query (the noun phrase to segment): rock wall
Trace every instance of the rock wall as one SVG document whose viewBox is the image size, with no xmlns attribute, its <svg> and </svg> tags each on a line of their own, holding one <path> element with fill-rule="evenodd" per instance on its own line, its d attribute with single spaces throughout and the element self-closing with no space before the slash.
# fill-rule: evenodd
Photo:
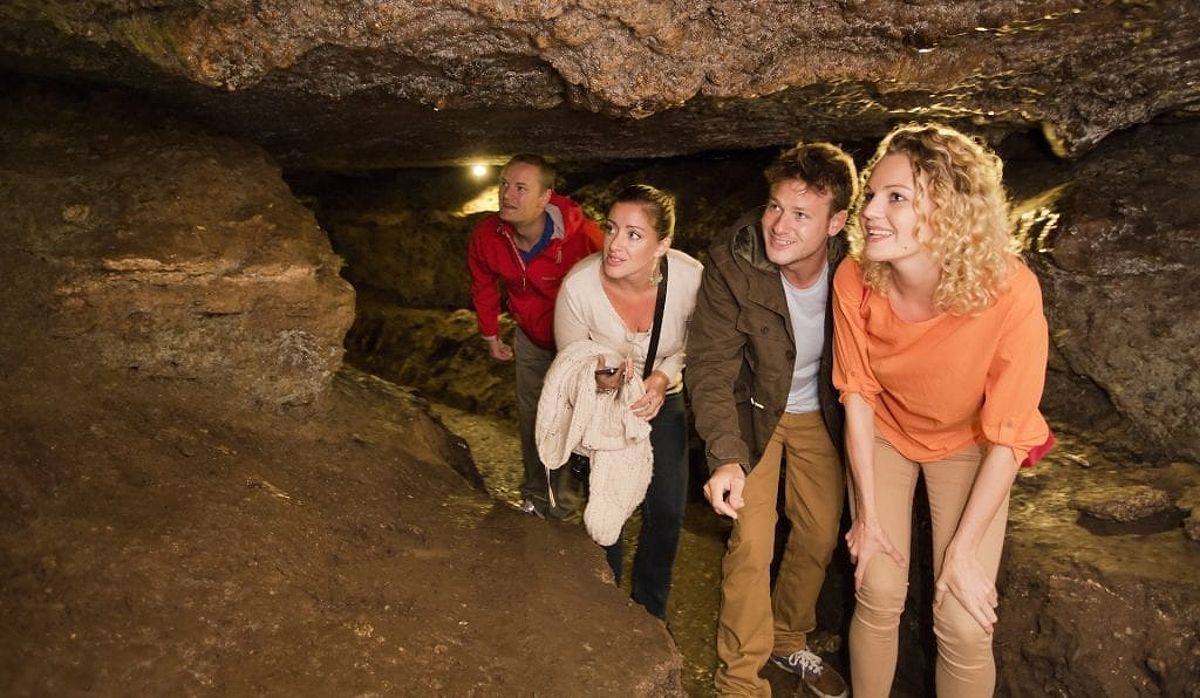
<svg viewBox="0 0 1200 698">
<path fill-rule="evenodd" d="M 1193 290 L 1200 282 L 1200 176 L 1200 126 L 1189 122 L 1140 128 L 1113 138 L 1073 169 L 1066 186 L 1052 195 L 1048 210 L 1060 216 L 1058 227 L 1041 242 L 1046 251 L 1034 257 L 1042 284 L 1053 340 L 1067 375 L 1074 374 L 1066 391 L 1050 396 L 1058 416 L 1083 428 L 1104 427 L 1104 416 L 1087 407 L 1089 400 L 1075 399 L 1100 390 L 1134 434 L 1133 450 L 1152 455 L 1200 460 L 1200 373 L 1200 309 Z"/>
<path fill-rule="evenodd" d="M 440 3 L 281 0 L 267 4 L 245 0 L 206 4 L 167 0 L 148 6 L 117 0 L 17 0 L 0 7 L 0 66 L 27 73 L 88 79 L 131 86 L 187 106 L 219 125 L 264 145 L 286 163 L 347 170 L 466 159 L 548 147 L 571 159 L 677 155 L 713 149 L 776 146 L 815 131 L 843 138 L 880 133 L 893 121 L 924 115 L 995 133 L 1041 128 L 1062 154 L 1083 153 L 1110 133 L 1176 109 L 1193 109 L 1200 92 L 1196 4 L 1185 0 L 1095 3 L 873 0 L 826 3 L 624 0 L 620 2 L 459 0 Z"/>
<path fill-rule="evenodd" d="M 233 403 L 278 406 L 312 403 L 328 385 L 341 362 L 342 339 L 353 318 L 353 289 L 337 275 L 341 264 L 310 212 L 297 202 L 281 179 L 279 170 L 260 149 L 225 139 L 203 136 L 104 103 L 48 97 L 27 91 L 18 93 L 0 110 L 0 185 L 6 193 L 0 205 L 0 227 L 7 279 L 29 290 L 42 312 L 28 321 L 49 324 L 51 333 L 75 356 L 97 366 L 123 369 L 148 378 L 192 381 L 226 388 Z M 16 326 L 7 339 L 7 349 L 22 360 L 39 360 L 19 341 L 32 329 Z"/>
<path fill-rule="evenodd" d="M 6 285 L 0 312 L 0 643 L 0 695 L 572 695 L 583 685 L 601 695 L 680 696 L 681 660 L 665 627 L 613 585 L 602 552 L 579 526 L 551 525 L 489 498 L 478 488 L 466 444 L 450 435 L 412 392 L 340 365 L 342 335 L 351 321 L 353 296 L 311 214 L 291 197 L 272 162 L 258 148 L 200 134 L 95 96 L 65 97 L 25 91 L 0 108 L 0 277 Z M 261 410 L 261 406 L 313 402 L 303 410 Z"/>
</svg>

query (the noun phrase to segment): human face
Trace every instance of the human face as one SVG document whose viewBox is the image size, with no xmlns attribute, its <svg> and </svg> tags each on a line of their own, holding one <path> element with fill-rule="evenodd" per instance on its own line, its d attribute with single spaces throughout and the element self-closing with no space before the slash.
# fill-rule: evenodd
<svg viewBox="0 0 1200 698">
<path fill-rule="evenodd" d="M 768 203 L 761 219 L 767 258 L 794 280 L 807 281 L 827 262 L 827 240 L 842 230 L 848 215 L 846 211 L 831 211 L 833 197 L 831 192 L 818 193 L 800 179 L 785 179 L 772 186 Z"/>
<path fill-rule="evenodd" d="M 499 218 L 519 228 L 528 225 L 539 222 L 544 211 L 550 200 L 550 190 L 543 188 L 540 169 L 535 165 L 520 162 L 511 164 L 501 172 L 498 195 L 500 207 Z"/>
<path fill-rule="evenodd" d="M 933 258 L 917 238 L 918 210 L 914 205 L 915 183 L 911 160 L 904 153 L 892 153 L 880 159 L 872 171 L 864 191 L 864 203 L 860 212 L 860 221 L 865 240 L 864 258 L 874 262 L 886 262 L 895 264 L 914 257 Z"/>
<path fill-rule="evenodd" d="M 608 214 L 604 245 L 603 272 L 610 280 L 642 281 L 649 284 L 659 258 L 666 253 L 670 246 L 669 239 L 660 239 L 645 205 L 634 202 L 618 202 L 613 205 Z"/>
</svg>

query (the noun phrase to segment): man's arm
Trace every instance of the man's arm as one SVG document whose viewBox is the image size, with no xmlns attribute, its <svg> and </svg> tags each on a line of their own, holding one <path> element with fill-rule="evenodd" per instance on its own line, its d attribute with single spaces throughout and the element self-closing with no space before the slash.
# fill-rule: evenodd
<svg viewBox="0 0 1200 698">
<path fill-rule="evenodd" d="M 484 236 L 490 233 L 485 227 L 486 219 L 474 230 L 468 246 L 467 262 L 471 277 L 470 291 L 480 331 L 487 345 L 490 354 L 495 360 L 506 361 L 513 359 L 513 351 L 500 337 L 499 328 L 500 294 L 498 285 L 499 279 L 488 264 L 483 250 Z"/>
<path fill-rule="evenodd" d="M 749 448 L 742 435 L 733 388 L 741 370 L 746 337 L 736 328 L 739 304 L 729 284 L 724 267 L 734 264 L 723 252 L 710 255 L 710 263 L 705 266 L 689 331 L 687 350 L 689 359 L 685 380 L 695 417 L 697 432 L 705 442 L 708 465 L 711 472 L 728 463 L 737 463 L 743 468 L 749 467 Z"/>
</svg>

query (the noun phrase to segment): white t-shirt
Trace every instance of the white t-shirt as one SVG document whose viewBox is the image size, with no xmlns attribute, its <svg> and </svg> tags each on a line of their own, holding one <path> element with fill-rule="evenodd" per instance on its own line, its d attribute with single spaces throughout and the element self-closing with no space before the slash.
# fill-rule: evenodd
<svg viewBox="0 0 1200 698">
<path fill-rule="evenodd" d="M 781 273 L 780 278 L 784 289 L 795 339 L 795 360 L 792 380 L 786 409 L 787 413 L 804 413 L 819 410 L 818 383 L 819 366 L 825 338 L 825 320 L 829 289 L 828 282 L 828 266 L 824 265 L 819 279 L 810 287 L 802 289 L 794 288 Z"/>
</svg>

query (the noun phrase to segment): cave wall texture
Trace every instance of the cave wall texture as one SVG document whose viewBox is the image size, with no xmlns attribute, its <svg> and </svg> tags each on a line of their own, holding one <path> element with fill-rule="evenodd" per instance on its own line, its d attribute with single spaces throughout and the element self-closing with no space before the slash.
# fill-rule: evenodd
<svg viewBox="0 0 1200 698">
<path fill-rule="evenodd" d="M 279 168 L 258 148 L 222 138 L 202 137 L 144 122 L 112 105 L 87 105 L 11 93 L 3 114 L 2 159 L 4 278 L 24 302 L 9 304 L 5 315 L 13 324 L 4 335 L 9 357 L 20 364 L 45 362 L 47 353 L 36 340 L 45 331 L 62 345 L 55 354 L 82 357 L 100 367 L 125 369 L 150 378 L 196 381 L 227 389 L 233 403 L 274 407 L 312 403 L 328 386 L 342 359 L 341 341 L 353 318 L 353 290 L 338 274 L 342 264 L 310 212 L 296 201 L 279 177 Z M 23 310 L 27 324 L 11 320 Z"/>
<path fill-rule="evenodd" d="M 261 143 L 287 166 L 351 169 L 450 160 L 551 147 L 562 158 L 610 158 L 777 145 L 816 133 L 836 139 L 877 135 L 898 118 L 931 117 L 993 133 L 1040 128 L 1058 152 L 1071 156 L 1087 150 L 1113 131 L 1171 111 L 1195 112 L 1200 88 L 1200 6 L 1188 0 L 1069 2 L 1065 1 L 841 0 L 837 2 L 650 0 L 375 2 L 223 0 L 219 2 L 92 0 L 13 0 L 0 7 L 0 66 L 26 73 L 100 80 L 154 92 L 215 125 Z"/>
</svg>

